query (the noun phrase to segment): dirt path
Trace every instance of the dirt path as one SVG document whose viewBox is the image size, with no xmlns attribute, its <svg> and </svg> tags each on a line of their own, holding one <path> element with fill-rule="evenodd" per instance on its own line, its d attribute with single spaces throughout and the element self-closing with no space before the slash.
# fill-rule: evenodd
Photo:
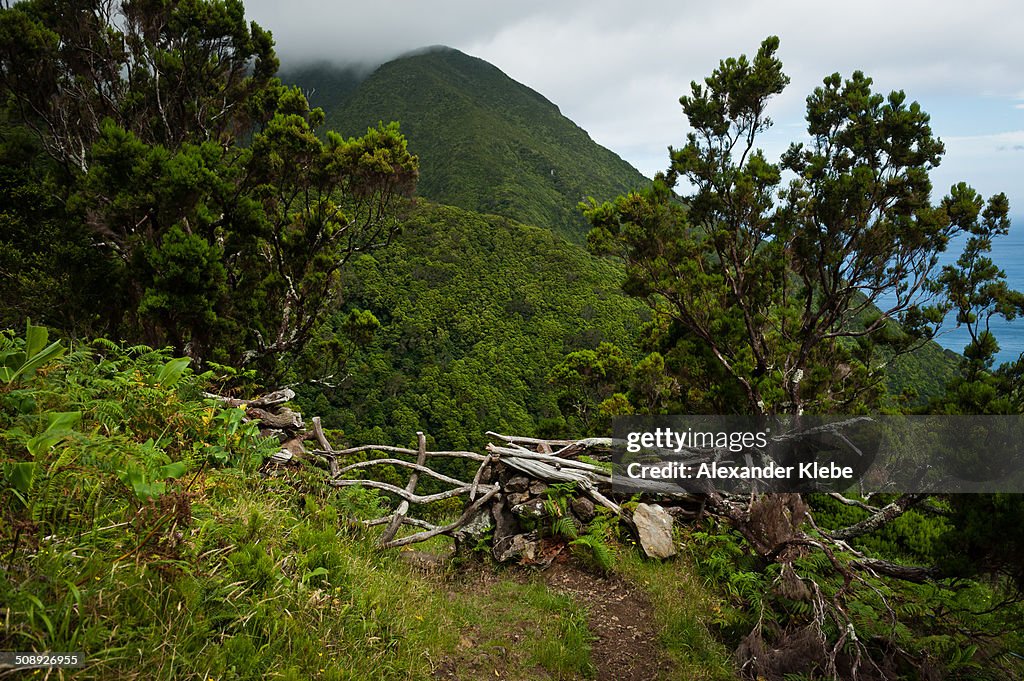
<svg viewBox="0 0 1024 681">
<path fill-rule="evenodd" d="M 496 572 L 482 566 L 471 575 L 464 574 L 444 584 L 453 598 L 472 593 L 483 596 L 499 582 L 508 581 L 522 583 L 542 581 L 551 592 L 567 596 L 587 610 L 587 625 L 594 638 L 591 644 L 590 658 L 595 668 L 597 681 L 651 681 L 676 678 L 673 663 L 658 644 L 658 629 L 652 619 L 652 605 L 641 589 L 616 576 L 606 578 L 583 570 L 567 561 L 556 561 L 545 569 L 509 569 Z M 521 679 L 552 678 L 541 669 L 526 670 L 514 661 L 519 642 L 531 637 L 534 625 L 511 616 L 505 622 L 503 636 L 509 647 L 491 647 L 486 655 L 474 642 L 481 638 L 479 629 L 473 628 L 462 633 L 462 641 L 466 643 L 465 655 L 443 661 L 435 671 L 435 679 Z"/>
<path fill-rule="evenodd" d="M 591 658 L 597 669 L 597 680 L 602 681 L 650 681 L 661 678 L 669 678 L 673 666 L 658 644 L 658 631 L 651 618 L 652 607 L 650 601 L 641 590 L 618 577 L 604 578 L 583 571 L 569 564 L 555 563 L 544 572 L 545 580 L 551 589 L 570 596 L 586 607 L 589 613 L 588 626 L 596 638 L 592 645 Z"/>
</svg>

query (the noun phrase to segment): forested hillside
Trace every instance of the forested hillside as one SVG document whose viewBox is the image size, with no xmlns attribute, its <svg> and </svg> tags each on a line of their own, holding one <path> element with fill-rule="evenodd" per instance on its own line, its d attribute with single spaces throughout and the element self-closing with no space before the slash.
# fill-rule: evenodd
<svg viewBox="0 0 1024 681">
<path fill-rule="evenodd" d="M 373 313 L 382 325 L 371 341 L 349 349 L 352 354 L 338 371 L 336 389 L 315 384 L 301 393 L 309 411 L 322 414 L 354 442 L 406 442 L 420 429 L 447 447 L 481 446 L 487 429 L 534 434 L 541 426 L 561 432 L 567 428 L 557 401 L 567 387 L 553 381 L 552 370 L 570 352 L 595 348 L 604 341 L 619 345 L 631 359 L 637 359 L 639 329 L 651 316 L 641 304 L 624 296 L 619 288 L 619 267 L 595 257 L 546 230 L 455 208 L 424 203 L 408 218 L 401 235 L 387 251 L 355 261 L 345 278 L 347 306 Z M 337 329 L 343 325 L 347 312 L 339 314 Z"/>
<path fill-rule="evenodd" d="M 420 196 L 483 213 L 494 213 L 528 224 L 546 227 L 574 242 L 582 244 L 587 229 L 576 205 L 589 196 L 604 200 L 647 183 L 640 173 L 612 152 L 596 144 L 586 132 L 560 114 L 558 107 L 536 92 L 508 77 L 492 64 L 450 48 L 436 47 L 402 57 L 380 66 L 343 99 L 323 87 L 337 70 L 308 68 L 287 73 L 288 80 L 312 91 L 311 104 L 325 108 L 327 127 L 348 135 L 357 135 L 381 121 L 398 120 L 421 162 Z"/>
<path fill-rule="evenodd" d="M 758 149 L 770 102 L 789 86 L 774 36 L 750 56 L 729 57 L 679 100 L 691 131 L 650 182 L 560 114 L 555 104 L 485 62 L 445 47 L 415 52 L 366 73 L 322 64 L 291 71 L 283 82 L 270 31 L 247 19 L 240 0 L 59 2 L 27 0 L 0 9 L 0 651 L 82 652 L 83 668 L 38 673 L 88 679 L 476 679 L 1017 680 L 1024 671 L 1024 494 L 970 494 L 841 483 L 807 493 L 772 487 L 615 487 L 613 417 L 720 414 L 796 424 L 763 445 L 687 449 L 737 473 L 759 462 L 775 471 L 776 443 L 794 442 L 814 464 L 847 444 L 861 460 L 872 453 L 845 439 L 844 431 L 799 430 L 805 414 L 868 424 L 882 413 L 1002 416 L 1017 424 L 1024 409 L 1024 360 L 997 366 L 990 319 L 1024 316 L 1024 299 L 988 257 L 1009 226 L 1006 195 L 983 197 L 964 182 L 938 197 L 928 176 L 946 151 L 921 107 L 901 92 L 879 93 L 864 73 L 828 75 L 807 99 L 807 136 L 775 160 Z M 971 338 L 962 356 L 943 352 L 928 340 L 950 312 Z M 966 238 L 960 259 L 939 269 L 938 256 L 957 234 Z"/>
</svg>

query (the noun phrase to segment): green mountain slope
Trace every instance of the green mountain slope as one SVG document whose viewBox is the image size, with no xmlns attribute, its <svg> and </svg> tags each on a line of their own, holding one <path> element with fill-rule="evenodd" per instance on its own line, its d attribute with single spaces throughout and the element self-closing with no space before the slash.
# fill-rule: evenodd
<svg viewBox="0 0 1024 681">
<path fill-rule="evenodd" d="M 514 81 L 488 63 L 445 47 L 389 61 L 357 85 L 355 73 L 320 64 L 286 76 L 310 93 L 312 103 L 327 110 L 328 127 L 351 136 L 382 120 L 399 120 L 412 150 L 421 156 L 420 195 L 455 207 L 424 204 L 417 210 L 394 246 L 354 264 L 345 287 L 346 309 L 337 320 L 353 309 L 370 310 L 383 324 L 375 339 L 348 360 L 341 386 L 320 394 L 321 385 L 303 396 L 309 412 L 323 414 L 327 423 L 344 429 L 353 442 L 405 442 L 421 429 L 447 447 L 479 446 L 487 429 L 530 434 L 549 425 L 557 429 L 559 388 L 548 381 L 552 370 L 571 351 L 594 348 L 607 339 L 638 360 L 639 326 L 649 313 L 643 304 L 620 293 L 623 271 L 618 264 L 593 257 L 578 245 L 587 228 L 575 205 L 583 197 L 610 198 L 646 181 L 636 170 L 594 142 L 538 93 Z M 890 366 L 889 388 L 895 395 L 912 388 L 920 401 L 939 392 L 953 365 L 937 347 L 930 345 Z"/>
<path fill-rule="evenodd" d="M 434 48 L 382 64 L 347 97 L 334 94 L 328 86 L 334 72 L 327 68 L 307 68 L 288 77 L 306 90 L 314 89 L 312 103 L 325 109 L 328 127 L 347 135 L 361 134 L 380 121 L 399 120 L 411 150 L 421 157 L 420 195 L 436 201 L 485 213 L 492 213 L 550 229 L 574 242 L 583 242 L 587 227 L 576 206 L 588 195 L 604 200 L 646 183 L 646 179 L 623 159 L 594 142 L 586 132 L 562 115 L 558 107 L 533 90 L 513 80 L 491 64 L 449 48 Z"/>
<path fill-rule="evenodd" d="M 312 106 L 319 107 L 327 111 L 333 111 L 344 104 L 368 74 L 365 69 L 354 66 L 340 67 L 328 62 L 316 62 L 294 66 L 284 66 L 279 74 L 282 81 L 300 86 Z"/>
</svg>

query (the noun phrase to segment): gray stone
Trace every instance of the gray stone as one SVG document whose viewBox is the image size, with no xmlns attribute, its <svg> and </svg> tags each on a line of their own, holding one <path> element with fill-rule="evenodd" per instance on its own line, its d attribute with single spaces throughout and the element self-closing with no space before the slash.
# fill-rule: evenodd
<svg viewBox="0 0 1024 681">
<path fill-rule="evenodd" d="M 517 475 L 508 479 L 503 486 L 504 492 L 525 492 L 529 489 L 530 480 L 525 476 Z"/>
<path fill-rule="evenodd" d="M 594 503 L 588 499 L 583 497 L 573 499 L 570 506 L 573 513 L 584 523 L 589 523 L 596 515 Z"/>
<path fill-rule="evenodd" d="M 641 503 L 636 508 L 633 514 L 633 521 L 636 526 L 640 540 L 640 544 L 647 556 L 661 559 L 668 558 L 677 554 L 673 539 L 673 518 L 659 505 L 652 505 Z"/>
<path fill-rule="evenodd" d="M 492 553 L 496 561 L 501 563 L 516 559 L 526 562 L 535 560 L 539 550 L 539 543 L 534 533 L 509 536 L 495 543 Z"/>
<path fill-rule="evenodd" d="M 548 489 L 548 485 L 542 481 L 536 480 L 531 482 L 529 486 L 529 493 L 535 496 L 539 496 L 545 493 Z"/>
<path fill-rule="evenodd" d="M 530 493 L 523 491 L 525 492 L 514 492 L 507 494 L 506 501 L 509 506 L 510 507 L 522 504 L 526 502 L 530 499 Z"/>
<path fill-rule="evenodd" d="M 518 533 L 520 529 L 516 520 L 515 516 L 513 516 L 505 499 L 499 499 L 499 501 L 491 506 L 491 511 L 495 525 L 495 529 L 493 535 L 493 541 L 495 544 L 509 536 Z"/>
<path fill-rule="evenodd" d="M 494 524 L 490 512 L 483 510 L 477 513 L 468 523 L 457 530 L 453 535 L 457 543 L 474 543 L 482 537 Z"/>
<path fill-rule="evenodd" d="M 546 511 L 544 501 L 540 499 L 533 499 L 513 506 L 512 505 L 511 510 L 513 514 L 521 518 L 539 519 L 546 515 Z"/>
</svg>

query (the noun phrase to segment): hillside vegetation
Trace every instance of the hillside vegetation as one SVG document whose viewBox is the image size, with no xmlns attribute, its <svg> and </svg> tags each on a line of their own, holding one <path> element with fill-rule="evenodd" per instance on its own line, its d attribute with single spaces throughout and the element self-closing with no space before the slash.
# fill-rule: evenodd
<svg viewBox="0 0 1024 681">
<path fill-rule="evenodd" d="M 317 383 L 300 392 L 307 410 L 324 415 L 353 442 L 406 442 L 420 429 L 447 447 L 481 446 L 486 430 L 533 434 L 541 426 L 565 428 L 558 402 L 562 386 L 551 382 L 551 372 L 567 353 L 611 342 L 623 348 L 627 356 L 637 356 L 637 332 L 649 315 L 642 304 L 620 293 L 618 266 L 595 257 L 546 230 L 446 206 L 423 203 L 412 213 L 399 238 L 387 251 L 355 261 L 346 280 L 347 306 L 372 313 L 382 325 L 370 342 L 350 349 L 344 368 L 329 369 L 343 379 L 333 389 Z M 336 316 L 332 327 L 340 336 L 348 311 Z"/>
<path fill-rule="evenodd" d="M 828 495 L 703 493 L 657 515 L 667 551 L 642 554 L 644 502 L 668 507 L 680 496 L 606 491 L 604 450 L 574 464 L 596 476 L 574 477 L 549 442 L 505 458 L 547 476 L 532 480 L 497 469 L 403 521 L 420 482 L 396 459 L 378 460 L 372 450 L 428 438 L 417 452 L 385 448 L 438 487 L 466 479 L 460 458 L 429 470 L 425 447 L 483 450 L 487 431 L 577 439 L 610 432 L 611 417 L 628 414 L 870 414 L 882 411 L 1021 415 L 1024 362 L 996 367 L 989 319 L 1024 315 L 1024 295 L 1010 290 L 987 256 L 1008 227 L 1006 196 L 983 198 L 964 183 L 937 200 L 927 175 L 944 153 L 923 111 L 901 93 L 877 94 L 864 74 L 828 76 L 808 100 L 809 137 L 774 163 L 755 149 L 768 103 L 789 84 L 771 36 L 752 58 L 732 57 L 679 100 L 694 132 L 651 183 L 561 115 L 554 104 L 480 60 L 443 47 L 406 55 L 366 75 L 314 64 L 281 81 L 270 32 L 247 20 L 240 0 L 86 3 L 80 16 L 49 0 L 25 0 L 0 10 L 0 300 L 0 502 L 0 650 L 83 651 L 85 669 L 51 674 L 90 679 L 730 679 L 1020 679 L 1024 670 L 1024 494 L 873 493 L 854 484 Z M 898 360 L 946 313 L 915 294 L 925 290 L 946 301 L 973 339 L 961 358 L 929 345 Z M 288 385 L 289 427 L 243 399 Z M 961 259 L 936 274 L 928 266 L 956 231 L 970 233 Z M 416 552 L 382 549 L 410 527 L 427 530 Z M 898 297 L 887 318 L 870 305 L 888 291 Z M 493 526 L 487 531 L 473 514 L 487 502 Z M 523 519 L 514 536 L 498 529 L 512 515 Z M 458 495 L 483 489 L 491 488 L 465 509 Z M 494 551 L 510 535 L 522 552 Z"/>
<path fill-rule="evenodd" d="M 287 74 L 290 81 L 312 91 L 310 104 L 325 108 L 327 128 L 349 135 L 362 134 L 380 121 L 400 120 L 412 152 L 420 156 L 420 196 L 479 212 L 502 215 L 524 223 L 545 227 L 572 241 L 582 244 L 587 226 L 576 206 L 589 195 L 602 201 L 648 183 L 640 173 L 615 154 L 594 142 L 586 132 L 562 115 L 557 106 L 533 90 L 513 80 L 491 64 L 449 48 L 433 48 L 384 63 L 345 97 L 323 87 L 332 80 L 331 68 L 307 69 Z"/>
<path fill-rule="evenodd" d="M 5 608 L 0 650 L 83 652 L 83 669 L 63 670 L 62 677 L 97 679 L 305 679 L 334 680 L 460 678 L 558 679 L 594 678 L 588 611 L 575 597 L 549 590 L 538 577 L 512 571 L 502 575 L 474 566 L 483 579 L 460 579 L 443 560 L 427 572 L 373 546 L 374 533 L 361 529 L 358 520 L 379 515 L 389 502 L 370 490 L 329 488 L 313 468 L 277 470 L 268 475 L 260 466 L 277 442 L 260 438 L 254 422 L 243 422 L 243 412 L 202 398 L 200 389 L 217 385 L 222 376 L 192 374 L 186 360 L 141 346 L 123 347 L 103 339 L 69 349 L 61 343 L 48 344 L 44 329 L 29 325 L 27 338 L 7 330 L 0 337 L 0 376 L 0 600 Z M 708 609 L 696 605 L 714 597 L 693 580 L 677 581 L 675 565 L 644 565 L 627 551 L 622 567 L 659 591 L 659 611 L 680 633 L 665 638 L 665 652 L 698 678 L 728 678 L 728 654 L 710 638 Z M 709 649 L 697 662 L 685 661 L 685 645 L 696 640 Z"/>
</svg>

